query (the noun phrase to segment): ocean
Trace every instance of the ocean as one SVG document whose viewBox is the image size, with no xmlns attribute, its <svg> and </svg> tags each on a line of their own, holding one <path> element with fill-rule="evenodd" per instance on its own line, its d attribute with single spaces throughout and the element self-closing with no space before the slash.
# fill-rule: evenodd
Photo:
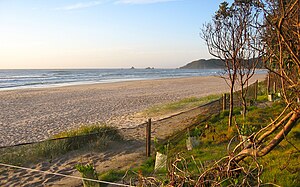
<svg viewBox="0 0 300 187">
<path fill-rule="evenodd" d="M 222 70 L 214 69 L 208 69 L 204 70 L 196 69 L 64 69 L 32 70 L 0 70 L 0 90 L 7 90 L 27 88 L 32 88 L 55 87 L 71 85 L 87 84 L 98 83 L 105 83 L 125 81 L 136 80 L 146 80 L 168 78 L 193 77 L 194 76 L 209 76 L 218 75 Z"/>
</svg>

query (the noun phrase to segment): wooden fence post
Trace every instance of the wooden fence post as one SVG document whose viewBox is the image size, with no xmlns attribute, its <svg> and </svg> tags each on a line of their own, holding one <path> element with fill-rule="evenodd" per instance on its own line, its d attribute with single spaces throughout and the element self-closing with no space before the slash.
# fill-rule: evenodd
<svg viewBox="0 0 300 187">
<path fill-rule="evenodd" d="M 257 79 L 254 85 L 254 100 L 257 100 L 258 90 L 258 81 Z"/>
<path fill-rule="evenodd" d="M 267 95 L 271 94 L 270 93 L 270 84 L 271 80 L 270 76 L 270 72 L 268 72 L 267 81 Z"/>
<path fill-rule="evenodd" d="M 149 118 L 147 122 L 146 129 L 146 156 L 149 157 L 150 157 L 151 149 L 151 118 Z"/>
<path fill-rule="evenodd" d="M 226 104 L 227 106 L 226 99 L 226 93 L 224 93 L 222 97 L 222 108 L 224 112 L 226 109 Z"/>
</svg>

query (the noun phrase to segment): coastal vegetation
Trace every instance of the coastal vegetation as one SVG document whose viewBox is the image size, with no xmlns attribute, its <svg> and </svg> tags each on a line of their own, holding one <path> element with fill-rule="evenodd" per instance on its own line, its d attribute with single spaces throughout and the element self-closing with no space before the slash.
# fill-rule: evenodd
<svg viewBox="0 0 300 187">
<path fill-rule="evenodd" d="M 235 147 L 240 144 L 240 135 L 247 136 L 257 132 L 278 116 L 285 107 L 283 100 L 278 98 L 275 102 L 268 101 L 266 93 L 266 86 L 260 85 L 263 92 L 259 95 L 255 105 L 248 108 L 248 114 L 246 120 L 240 112 L 241 108 L 237 106 L 234 111 L 234 120 L 236 125 L 228 131 L 227 127 L 229 110 L 218 113 L 212 116 L 207 120 L 203 121 L 203 117 L 199 116 L 196 123 L 187 131 L 178 133 L 171 137 L 166 141 L 155 143 L 155 150 L 165 153 L 168 157 L 167 167 L 162 170 L 155 170 L 155 155 L 147 159 L 138 167 L 127 170 L 110 171 L 100 174 L 101 180 L 114 181 L 119 181 L 121 180 L 144 186 L 152 185 L 159 186 L 162 184 L 169 184 L 183 186 L 196 186 L 200 176 L 208 172 L 216 166 L 221 167 L 221 161 L 228 159 L 227 154 L 231 154 Z M 300 155 L 296 145 L 300 144 L 300 126 L 298 125 L 293 130 L 290 136 L 280 143 L 280 146 L 277 147 L 265 157 L 256 158 L 255 161 L 260 167 L 253 163 L 251 159 L 240 162 L 239 167 L 243 167 L 243 171 L 236 172 L 236 176 L 227 176 L 227 178 L 218 177 L 222 170 L 216 173 L 210 180 L 221 186 L 238 185 L 246 181 L 247 185 L 268 184 L 276 184 L 282 186 L 297 186 L 300 184 L 299 177 L 299 172 L 300 168 L 299 163 Z M 188 136 L 195 136 L 200 143 L 191 150 L 187 150 L 187 146 L 186 141 Z M 259 181 L 255 180 L 259 172 Z"/>
<path fill-rule="evenodd" d="M 299 186 L 299 143 L 299 130 L 300 106 L 299 98 L 300 88 L 300 69 L 299 48 L 300 44 L 299 23 L 299 0 L 252 0 L 254 1 L 235 0 L 231 5 L 226 2 L 221 3 L 211 22 L 205 25 L 201 35 L 207 44 L 209 52 L 214 56 L 222 60 L 225 66 L 225 72 L 223 77 L 227 82 L 230 88 L 230 105 L 229 110 L 216 115 L 204 124 L 195 127 L 192 132 L 188 132 L 188 137 L 192 135 L 200 140 L 200 146 L 191 152 L 185 150 L 186 137 L 174 142 L 171 138 L 167 144 L 168 150 L 168 155 L 171 154 L 167 171 L 162 180 L 160 175 L 156 176 L 155 169 L 151 175 L 156 177 L 142 176 L 143 166 L 137 180 L 141 186 L 168 184 L 172 186 L 255 186 L 268 185 Z M 262 59 L 266 68 L 274 75 L 275 82 L 279 82 L 278 89 L 273 88 L 273 93 L 268 92 L 267 94 L 277 94 L 281 98 L 273 104 L 258 101 L 264 96 L 259 97 L 255 106 L 249 106 L 247 100 L 248 82 L 254 73 L 258 62 L 252 59 Z M 242 108 L 234 107 L 234 90 L 236 83 L 241 86 L 240 97 L 242 101 Z"/>
<path fill-rule="evenodd" d="M 151 117 L 155 117 L 163 115 L 168 115 L 184 111 L 189 110 L 198 106 L 203 105 L 219 98 L 221 96 L 219 95 L 208 95 L 210 96 L 200 97 L 193 97 L 187 98 L 174 102 L 167 103 L 165 104 L 155 105 L 151 107 L 150 107 L 142 112 L 141 111 L 141 115 Z"/>
<path fill-rule="evenodd" d="M 36 143 L 33 143 L 3 148 L 0 151 L 0 162 L 3 163 L 19 165 L 23 166 L 25 165 L 32 164 L 47 160 L 51 161 L 52 160 L 76 150 L 92 150 L 97 151 L 101 150 L 107 146 L 110 141 L 119 140 L 123 140 L 120 134 L 116 128 L 107 126 L 102 124 L 95 124 L 93 125 L 85 126 L 81 126 L 80 128 L 64 132 L 54 135 L 51 139 Z"/>
</svg>

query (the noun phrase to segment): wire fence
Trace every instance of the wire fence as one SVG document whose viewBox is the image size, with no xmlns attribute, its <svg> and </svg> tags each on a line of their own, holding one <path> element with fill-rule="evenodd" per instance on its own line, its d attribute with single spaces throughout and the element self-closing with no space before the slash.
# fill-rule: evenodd
<svg viewBox="0 0 300 187">
<path fill-rule="evenodd" d="M 25 171 L 36 172 L 37 172 L 48 175 L 52 175 L 64 177 L 86 181 L 94 182 L 99 184 L 103 184 L 117 186 L 131 187 L 135 187 L 135 186 L 124 184 L 111 182 L 107 181 L 92 179 L 81 177 L 69 175 L 58 173 L 48 171 L 44 171 L 36 169 L 29 168 L 25 167 L 23 167 L 7 164 L 0 163 L 0 166 L 8 167 L 9 168 L 20 169 Z"/>
</svg>

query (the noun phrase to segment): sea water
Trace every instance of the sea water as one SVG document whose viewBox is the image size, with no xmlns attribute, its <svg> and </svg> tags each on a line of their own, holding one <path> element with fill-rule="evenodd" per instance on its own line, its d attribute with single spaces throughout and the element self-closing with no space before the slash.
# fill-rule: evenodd
<svg viewBox="0 0 300 187">
<path fill-rule="evenodd" d="M 207 69 L 203 70 L 199 69 L 56 69 L 34 70 L 24 69 L 22 70 L 0 70 L 0 90 L 6 90 L 26 88 L 31 88 L 54 87 L 72 85 L 86 84 L 97 83 L 104 83 L 125 81 L 136 80 L 147 80 L 167 78 L 194 77 L 192 76 L 218 76 L 222 70 L 216 69 Z"/>
</svg>

